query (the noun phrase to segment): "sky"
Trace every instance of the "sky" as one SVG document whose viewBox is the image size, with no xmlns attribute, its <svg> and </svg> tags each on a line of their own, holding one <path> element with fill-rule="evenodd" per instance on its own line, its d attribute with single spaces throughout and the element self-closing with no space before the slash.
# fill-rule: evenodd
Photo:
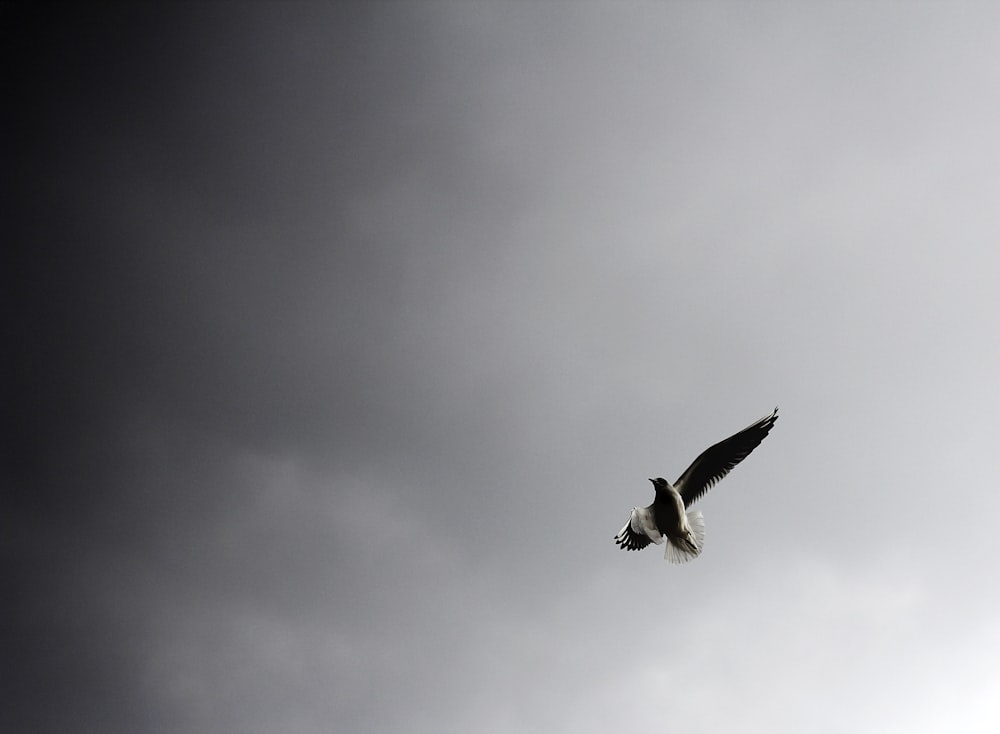
<svg viewBox="0 0 1000 734">
<path fill-rule="evenodd" d="M 996 732 L 1000 726 L 1000 539 L 995 457 L 1000 441 L 1000 215 L 1000 8 L 990 3 L 426 2 L 4 6 L 4 170 L 5 431 L 0 539 L 5 570 L 0 730 L 25 732 L 438 734 L 666 729 L 699 732 Z M 664 563 L 661 547 L 625 554 L 612 541 L 633 507 L 651 502 L 650 476 L 676 479 L 699 452 L 778 407 L 780 419 L 761 447 L 697 503 L 707 522 L 704 553 L 683 567 Z"/>
</svg>

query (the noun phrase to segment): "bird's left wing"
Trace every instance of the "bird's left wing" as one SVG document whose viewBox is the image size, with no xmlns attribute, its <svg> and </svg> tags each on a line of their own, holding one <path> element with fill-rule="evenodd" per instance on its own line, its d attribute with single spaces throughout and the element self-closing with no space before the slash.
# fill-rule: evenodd
<svg viewBox="0 0 1000 734">
<path fill-rule="evenodd" d="M 615 542 L 621 549 L 630 551 L 643 549 L 652 542 L 642 527 L 642 518 L 640 517 L 638 508 L 633 508 L 628 521 L 625 525 L 615 537 Z"/>
<path fill-rule="evenodd" d="M 757 421 L 741 431 L 703 451 L 680 477 L 674 486 L 683 499 L 686 506 L 690 506 L 754 450 L 768 434 L 778 418 L 776 409 L 771 414 Z"/>
</svg>

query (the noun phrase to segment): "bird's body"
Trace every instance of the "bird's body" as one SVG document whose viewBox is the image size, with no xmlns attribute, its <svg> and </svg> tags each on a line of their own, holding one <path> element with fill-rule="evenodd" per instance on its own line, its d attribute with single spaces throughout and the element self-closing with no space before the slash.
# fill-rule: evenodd
<svg viewBox="0 0 1000 734">
<path fill-rule="evenodd" d="M 614 539 L 623 550 L 640 550 L 650 543 L 661 544 L 666 540 L 665 559 L 679 564 L 697 557 L 701 553 L 704 537 L 704 521 L 700 512 L 686 509 L 755 449 L 773 427 L 777 417 L 777 407 L 772 413 L 730 437 L 714 445 L 698 456 L 673 486 L 664 478 L 651 479 L 656 493 L 652 504 L 644 508 L 633 508 L 630 519 Z"/>
<path fill-rule="evenodd" d="M 698 546 L 685 511 L 684 502 L 677 490 L 665 480 L 661 478 L 653 482 L 656 489 L 656 498 L 652 506 L 656 525 L 669 540 L 683 546 L 691 552 L 697 553 Z"/>
</svg>

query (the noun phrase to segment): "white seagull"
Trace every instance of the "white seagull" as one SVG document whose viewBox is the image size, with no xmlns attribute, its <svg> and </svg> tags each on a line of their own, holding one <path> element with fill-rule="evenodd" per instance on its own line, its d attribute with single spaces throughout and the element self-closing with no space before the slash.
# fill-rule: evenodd
<svg viewBox="0 0 1000 734">
<path fill-rule="evenodd" d="M 778 416 L 776 407 L 773 412 L 737 433 L 702 452 L 673 485 L 662 478 L 650 479 L 656 492 L 653 504 L 644 508 L 633 508 L 628 522 L 615 537 L 616 544 L 625 551 L 640 550 L 651 543 L 660 544 L 667 540 L 664 559 L 674 563 L 684 563 L 697 557 L 702 552 L 704 537 L 704 520 L 700 511 L 686 512 L 685 509 L 696 501 L 755 449 L 772 429 Z"/>
</svg>

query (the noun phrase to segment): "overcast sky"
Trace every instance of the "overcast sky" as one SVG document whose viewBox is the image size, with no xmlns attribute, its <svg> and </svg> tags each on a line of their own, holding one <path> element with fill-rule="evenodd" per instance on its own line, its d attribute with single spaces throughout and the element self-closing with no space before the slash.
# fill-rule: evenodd
<svg viewBox="0 0 1000 734">
<path fill-rule="evenodd" d="M 382 3 L 20 9 L 4 4 L 4 210 L 6 330 L 2 531 L 5 583 L 0 729 L 13 732 L 312 734 L 662 731 L 772 733 L 996 732 L 1000 727 L 1000 509 L 996 465 L 1000 434 L 1000 8 L 991 3 Z M 708 526 L 704 554 L 684 567 L 664 563 L 661 547 L 625 554 L 611 541 L 633 506 L 651 502 L 650 476 L 675 479 L 698 453 L 779 405 L 781 418 L 763 445 L 698 503 Z"/>
</svg>

